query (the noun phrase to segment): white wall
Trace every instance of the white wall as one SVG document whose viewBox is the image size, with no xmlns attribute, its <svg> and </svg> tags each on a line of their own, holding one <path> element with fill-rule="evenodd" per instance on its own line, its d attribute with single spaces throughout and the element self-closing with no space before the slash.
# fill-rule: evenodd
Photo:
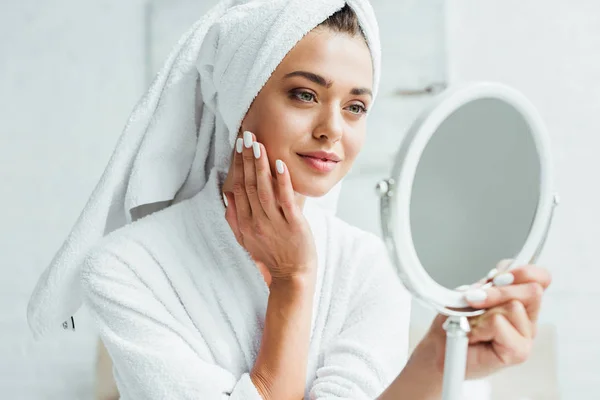
<svg viewBox="0 0 600 400">
<path fill-rule="evenodd" d="M 597 282 L 600 276 L 596 254 L 600 238 L 600 160 L 597 156 L 600 146 L 600 2 L 593 0 L 560 1 L 536 0 L 523 1 L 513 0 L 449 0 L 448 5 L 448 21 L 449 67 L 451 81 L 492 80 L 509 84 L 524 93 L 540 111 L 548 127 L 553 148 L 556 186 L 562 199 L 551 234 L 540 263 L 551 269 L 555 280 L 546 296 L 541 318 L 543 322 L 555 323 L 558 333 L 558 377 L 563 399 L 600 399 L 596 376 L 600 368 L 599 321 L 596 316 L 600 298 Z"/>
<path fill-rule="evenodd" d="M 143 77 L 142 5 L 140 1 L 102 0 L 91 1 L 63 0 L 49 2 L 24 0 L 0 2 L 0 180 L 2 184 L 0 205 L 0 398 L 29 399 L 84 399 L 92 384 L 92 364 L 95 348 L 94 335 L 84 332 L 65 336 L 61 341 L 37 344 L 32 341 L 25 318 L 27 300 L 38 277 L 66 236 L 103 170 L 126 119 L 142 90 Z"/>
</svg>

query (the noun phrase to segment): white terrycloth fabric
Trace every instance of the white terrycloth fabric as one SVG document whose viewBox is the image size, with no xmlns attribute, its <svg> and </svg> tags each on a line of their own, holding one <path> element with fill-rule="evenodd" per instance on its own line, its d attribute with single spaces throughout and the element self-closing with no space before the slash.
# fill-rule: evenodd
<svg viewBox="0 0 600 400">
<path fill-rule="evenodd" d="M 262 400 L 248 376 L 259 351 L 269 291 L 260 272 L 246 251 L 238 245 L 224 216 L 216 170 L 212 171 L 208 184 L 196 196 L 137 221 L 108 235 L 85 259 L 82 270 L 83 291 L 85 302 L 99 326 L 101 336 L 113 361 L 116 380 L 122 399 L 221 399 Z M 308 205 L 305 211 L 317 244 L 318 265 L 304 399 L 310 400 L 363 400 L 376 398 L 402 370 L 407 358 L 410 298 L 391 265 L 382 241 L 375 236 L 348 225 L 319 207 Z"/>
<path fill-rule="evenodd" d="M 287 53 L 305 34 L 347 3 L 356 12 L 370 48 L 374 67 L 374 95 L 378 87 L 380 68 L 380 46 L 378 29 L 372 8 L 367 0 L 224 0 L 216 6 L 184 35 L 165 63 L 148 92 L 137 105 L 128 122 L 106 169 L 69 236 L 39 280 L 28 306 L 28 320 L 35 337 L 39 337 L 61 326 L 81 306 L 80 267 L 85 253 L 105 235 L 131 222 L 141 206 L 157 210 L 191 197 L 203 188 L 213 166 L 222 169 L 229 165 L 231 151 L 242 120 L 254 98 Z M 334 210 L 339 187 L 323 199 L 318 200 Z"/>
</svg>

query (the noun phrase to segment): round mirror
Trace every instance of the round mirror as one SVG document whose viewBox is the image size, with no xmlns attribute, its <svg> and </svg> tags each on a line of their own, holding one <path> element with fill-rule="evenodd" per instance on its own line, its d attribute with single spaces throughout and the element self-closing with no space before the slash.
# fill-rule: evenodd
<svg viewBox="0 0 600 400">
<path fill-rule="evenodd" d="M 521 94 L 503 85 L 480 83 L 443 92 L 412 126 L 400 148 L 390 178 L 379 183 L 383 236 L 392 259 L 404 284 L 413 296 L 449 317 L 443 324 L 447 334 L 444 367 L 443 400 L 460 400 L 467 358 L 469 323 L 467 318 L 485 312 L 469 308 L 459 287 L 474 284 L 491 285 L 488 279 L 496 273 L 496 266 L 503 260 L 513 260 L 501 267 L 507 270 L 517 266 L 534 262 L 542 248 L 550 226 L 553 210 L 557 202 L 550 185 L 550 159 L 545 130 L 536 111 Z"/>
<path fill-rule="evenodd" d="M 457 287 L 485 281 L 501 260 L 515 260 L 504 265 L 506 269 L 531 262 L 538 255 L 547 233 L 554 203 L 550 182 L 550 160 L 545 130 L 537 112 L 521 94 L 501 84 L 478 83 L 446 91 L 440 95 L 412 126 L 401 146 L 390 178 L 380 183 L 383 235 L 393 260 L 405 285 L 415 296 L 449 315 L 448 311 L 468 307 Z"/>
</svg>

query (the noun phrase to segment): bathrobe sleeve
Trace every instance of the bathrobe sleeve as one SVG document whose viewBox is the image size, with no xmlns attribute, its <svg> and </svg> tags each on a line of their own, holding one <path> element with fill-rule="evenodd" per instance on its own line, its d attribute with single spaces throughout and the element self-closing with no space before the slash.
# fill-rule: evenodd
<svg viewBox="0 0 600 400">
<path fill-rule="evenodd" d="M 82 268 L 82 286 L 85 302 L 99 328 L 100 335 L 113 361 L 116 382 L 122 399 L 133 399 L 158 400 L 168 399 L 263 400 L 246 373 L 237 378 L 228 371 L 210 362 L 208 353 L 202 354 L 201 338 L 177 320 L 144 282 L 136 275 L 135 270 L 115 254 L 105 251 L 89 255 Z"/>
<path fill-rule="evenodd" d="M 343 271 L 356 271 L 350 279 L 353 284 L 348 286 L 351 298 L 344 323 L 340 332 L 324 350 L 322 366 L 316 370 L 316 378 L 310 390 L 310 400 L 372 400 L 377 398 L 399 374 L 406 363 L 408 354 L 408 339 L 411 299 L 392 266 L 383 243 L 379 238 L 369 235 L 362 245 L 362 249 L 352 262 L 360 263 L 355 267 L 343 266 Z"/>
</svg>

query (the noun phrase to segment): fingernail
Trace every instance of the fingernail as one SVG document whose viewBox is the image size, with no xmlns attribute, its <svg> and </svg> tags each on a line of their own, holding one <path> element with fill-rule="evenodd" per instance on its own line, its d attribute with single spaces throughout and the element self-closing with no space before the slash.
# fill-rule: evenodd
<svg viewBox="0 0 600 400">
<path fill-rule="evenodd" d="M 497 268 L 492 268 L 494 269 L 491 269 L 487 275 L 487 278 L 490 279 L 494 277 L 498 272 Z"/>
<path fill-rule="evenodd" d="M 253 152 L 256 159 L 259 159 L 260 157 L 261 152 L 260 150 L 260 146 L 258 142 L 255 142 L 252 144 L 253 148 Z"/>
<path fill-rule="evenodd" d="M 504 273 L 497 276 L 493 279 L 493 282 L 495 286 L 506 286 L 512 284 L 514 281 L 514 275 L 511 273 Z"/>
<path fill-rule="evenodd" d="M 477 289 L 467 292 L 465 295 L 465 299 L 470 302 L 480 302 L 484 301 L 487 297 L 487 292 L 482 289 Z"/>
<path fill-rule="evenodd" d="M 284 165 L 282 161 L 278 159 L 277 161 L 276 159 L 276 169 L 278 173 L 283 174 L 284 172 Z"/>
<path fill-rule="evenodd" d="M 226 196 L 223 192 L 222 197 L 223 195 L 223 200 L 226 208 L 227 206 L 228 208 L 228 201 Z"/>
<path fill-rule="evenodd" d="M 241 153 L 243 149 L 243 140 L 242 138 L 238 138 L 236 142 L 236 149 L 237 153 Z"/>
<path fill-rule="evenodd" d="M 469 289 L 470 289 L 470 285 L 463 285 L 456 287 L 455 290 L 458 291 L 465 291 Z"/>
<path fill-rule="evenodd" d="M 245 131 L 243 134 L 243 139 L 244 145 L 246 148 L 250 148 L 252 146 L 253 140 L 252 133 L 248 131 Z"/>
</svg>

